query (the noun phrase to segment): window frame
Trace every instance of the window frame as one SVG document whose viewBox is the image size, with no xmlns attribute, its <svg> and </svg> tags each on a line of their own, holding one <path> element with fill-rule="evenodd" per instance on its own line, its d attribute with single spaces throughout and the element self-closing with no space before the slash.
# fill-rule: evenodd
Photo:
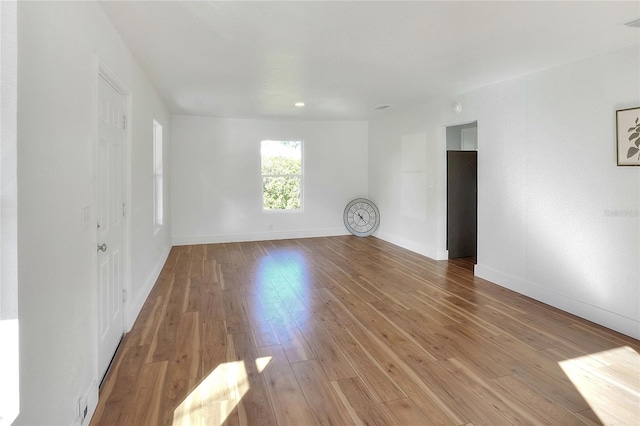
<svg viewBox="0 0 640 426">
<path fill-rule="evenodd" d="M 260 177 L 261 199 L 261 204 L 262 212 L 266 214 L 277 214 L 302 213 L 304 210 L 304 182 L 305 156 L 304 139 L 300 138 L 289 138 L 287 139 L 263 139 L 260 143 Z M 262 163 L 263 159 L 262 152 L 262 147 L 264 142 L 300 142 L 300 174 L 262 174 Z M 296 209 L 269 209 L 265 208 L 264 187 L 264 181 L 265 177 L 296 177 L 300 179 L 300 207 Z"/>
</svg>

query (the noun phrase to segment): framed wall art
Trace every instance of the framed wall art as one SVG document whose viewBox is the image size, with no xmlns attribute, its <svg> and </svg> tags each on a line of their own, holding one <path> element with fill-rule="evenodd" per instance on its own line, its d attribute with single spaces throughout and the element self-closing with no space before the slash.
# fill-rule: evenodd
<svg viewBox="0 0 640 426">
<path fill-rule="evenodd" d="M 640 166 L 640 107 L 616 110 L 617 157 L 617 166 Z"/>
</svg>

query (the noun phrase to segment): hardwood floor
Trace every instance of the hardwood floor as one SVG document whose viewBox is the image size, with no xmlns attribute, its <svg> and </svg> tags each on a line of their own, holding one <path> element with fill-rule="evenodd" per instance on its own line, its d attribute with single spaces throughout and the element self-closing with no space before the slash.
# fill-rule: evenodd
<svg viewBox="0 0 640 426">
<path fill-rule="evenodd" d="M 344 237 L 174 247 L 131 332 L 127 334 L 103 385 L 92 425 L 403 425 L 640 424 L 640 342 L 532 300 L 473 276 L 466 263 L 434 261 L 375 238 Z"/>
<path fill-rule="evenodd" d="M 476 257 L 465 257 L 463 258 L 459 258 L 449 259 L 448 261 L 450 265 L 454 265 L 464 269 L 466 269 L 473 272 L 477 261 Z"/>
</svg>

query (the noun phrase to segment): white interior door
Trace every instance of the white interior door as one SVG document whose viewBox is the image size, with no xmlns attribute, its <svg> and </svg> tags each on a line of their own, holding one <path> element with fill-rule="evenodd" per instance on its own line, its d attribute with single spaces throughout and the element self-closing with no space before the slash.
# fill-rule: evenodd
<svg viewBox="0 0 640 426">
<path fill-rule="evenodd" d="M 98 365 L 100 375 L 104 375 L 123 335 L 123 219 L 123 156 L 125 136 L 125 98 L 100 75 L 98 91 L 98 114 L 97 179 L 97 236 L 98 320 L 99 332 Z"/>
</svg>

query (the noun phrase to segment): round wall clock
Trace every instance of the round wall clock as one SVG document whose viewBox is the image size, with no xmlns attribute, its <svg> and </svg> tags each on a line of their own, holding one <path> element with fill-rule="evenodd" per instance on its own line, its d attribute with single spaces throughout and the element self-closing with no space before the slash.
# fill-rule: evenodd
<svg viewBox="0 0 640 426">
<path fill-rule="evenodd" d="M 353 235 L 360 237 L 365 237 L 374 233 L 378 227 L 380 222 L 380 215 L 377 206 L 370 200 L 363 198 L 357 198 L 348 203 L 344 211 L 343 218 L 345 226 Z"/>
</svg>

